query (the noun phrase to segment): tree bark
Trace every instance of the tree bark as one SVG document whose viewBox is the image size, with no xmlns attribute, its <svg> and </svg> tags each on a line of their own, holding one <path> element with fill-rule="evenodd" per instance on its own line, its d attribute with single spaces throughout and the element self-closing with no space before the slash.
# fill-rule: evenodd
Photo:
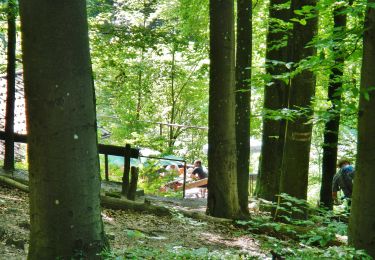
<svg viewBox="0 0 375 260">
<path fill-rule="evenodd" d="M 14 130 L 15 98 L 16 64 L 16 23 L 17 5 L 15 0 L 8 0 L 7 14 L 8 30 L 7 57 L 7 96 L 6 103 L 5 130 L 6 134 L 5 143 L 4 170 L 10 171 L 14 170 Z"/>
<path fill-rule="evenodd" d="M 95 99 L 89 50 L 88 30 L 85 1 L 69 0 L 53 2 L 45 0 L 21 0 L 20 9 L 23 39 L 22 43 L 23 51 L 25 92 L 27 111 L 29 171 L 30 177 L 30 215 L 31 221 L 29 259 L 54 259 L 58 258 L 69 259 L 77 257 L 95 259 L 103 247 L 104 234 L 100 211 L 100 182 L 95 109 Z"/>
<path fill-rule="evenodd" d="M 265 86 L 264 95 L 264 107 L 265 111 L 279 111 L 287 106 L 287 97 L 288 85 L 284 80 L 280 79 L 280 75 L 287 72 L 288 52 L 287 46 L 288 30 L 282 28 L 280 24 L 287 24 L 290 16 L 290 12 L 288 8 L 281 9 L 276 6 L 284 5 L 289 1 L 283 0 L 271 0 L 269 18 L 270 19 L 267 37 L 266 62 L 266 73 L 272 76 L 272 80 L 269 84 Z M 261 153 L 259 176 L 257 182 L 257 188 L 256 192 L 258 197 L 271 201 L 276 201 L 276 196 L 279 192 L 279 186 L 283 153 L 285 134 L 286 123 L 285 119 L 275 119 L 264 116 L 263 121 L 262 146 Z M 279 44 L 279 48 L 274 46 Z"/>
<path fill-rule="evenodd" d="M 363 59 L 362 63 L 359 111 L 358 132 L 358 140 L 356 174 L 354 182 L 353 195 L 352 210 L 349 222 L 349 243 L 360 249 L 365 249 L 373 257 L 375 257 L 375 207 L 374 194 L 375 178 L 373 166 L 375 159 L 375 122 L 373 119 L 375 115 L 375 90 L 374 92 L 375 81 L 375 9 L 368 7 L 365 20 L 365 27 L 363 45 Z M 375 0 L 369 0 L 368 3 L 375 4 Z"/>
<path fill-rule="evenodd" d="M 331 107 L 326 111 L 331 114 L 329 120 L 325 123 L 322 166 L 322 180 L 320 194 L 320 199 L 321 205 L 329 209 L 333 209 L 332 190 L 332 180 L 336 172 L 337 150 L 339 132 L 340 116 L 340 111 L 339 111 L 341 99 L 341 94 L 340 90 L 342 86 L 342 81 L 344 61 L 343 50 L 342 43 L 341 45 L 342 38 L 336 38 L 334 34 L 335 40 L 335 44 L 332 50 L 332 54 L 334 55 L 334 62 L 333 67 L 329 76 L 328 99 L 331 103 Z M 345 30 L 347 17 L 345 13 L 341 12 L 345 9 L 343 7 L 339 7 L 334 10 L 334 32 L 340 32 L 340 30 Z"/>
<path fill-rule="evenodd" d="M 286 193 L 300 199 L 307 199 L 307 193 L 309 166 L 310 149 L 312 130 L 312 123 L 309 121 L 312 114 L 311 101 L 315 92 L 315 76 L 313 72 L 307 69 L 305 69 L 292 78 L 288 97 L 289 108 L 298 111 L 298 115 L 292 120 L 287 121 L 285 140 L 282 163 L 282 172 L 280 184 L 280 193 Z M 289 56 L 292 62 L 297 63 L 306 58 L 315 54 L 316 50 L 311 46 L 307 47 L 307 45 L 313 38 L 317 31 L 317 17 L 306 19 L 306 25 L 296 22 L 294 23 L 292 36 L 289 40 Z M 308 0 L 304 1 L 292 0 L 292 10 L 299 10 L 306 6 L 316 6 L 316 0 Z M 305 17 L 296 17 L 302 19 Z"/>
<path fill-rule="evenodd" d="M 234 54 L 234 4 L 233 0 L 210 0 L 210 70 L 209 103 L 209 125 L 208 140 L 209 146 L 208 155 L 209 177 L 208 188 L 209 192 L 207 213 L 215 217 L 230 218 L 237 218 L 240 213 L 237 185 L 237 180 L 235 122 L 235 115 Z"/>
<path fill-rule="evenodd" d="M 248 188 L 249 184 L 249 180 L 250 138 L 250 118 L 251 110 L 250 106 L 251 92 L 251 86 L 250 82 L 251 76 L 252 39 L 252 0 L 237 0 L 237 37 L 236 60 L 236 107 L 236 136 L 237 158 L 237 179 L 239 203 L 242 213 L 246 215 L 249 214 L 248 207 L 248 197 L 249 193 Z"/>
</svg>

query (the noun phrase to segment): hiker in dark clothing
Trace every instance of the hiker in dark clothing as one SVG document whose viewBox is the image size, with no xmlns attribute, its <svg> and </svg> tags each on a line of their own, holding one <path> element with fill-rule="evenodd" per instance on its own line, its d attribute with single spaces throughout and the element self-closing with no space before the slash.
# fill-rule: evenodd
<svg viewBox="0 0 375 260">
<path fill-rule="evenodd" d="M 208 178 L 208 173 L 203 169 L 202 164 L 200 160 L 196 160 L 194 163 L 194 168 L 191 174 L 191 176 L 193 179 L 197 179 L 201 180 L 207 178 Z M 205 196 L 207 192 L 207 184 L 199 186 L 202 198 L 205 198 Z"/>
<path fill-rule="evenodd" d="M 338 164 L 339 170 L 335 175 L 333 179 L 332 190 L 332 196 L 334 201 L 337 202 L 337 191 L 342 190 L 344 194 L 344 199 L 348 199 L 348 205 L 350 206 L 351 199 L 352 195 L 353 185 L 354 173 L 354 169 L 349 160 L 345 159 L 341 159 Z"/>
<path fill-rule="evenodd" d="M 208 176 L 207 172 L 203 169 L 202 164 L 200 160 L 196 160 L 194 163 L 194 168 L 192 174 L 193 175 L 196 177 L 198 177 L 200 179 L 204 179 L 208 177 Z"/>
</svg>

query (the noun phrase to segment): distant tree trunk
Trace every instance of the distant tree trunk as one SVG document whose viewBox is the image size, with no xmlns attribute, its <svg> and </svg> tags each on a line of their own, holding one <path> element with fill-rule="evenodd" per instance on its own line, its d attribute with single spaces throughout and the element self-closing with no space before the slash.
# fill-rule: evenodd
<svg viewBox="0 0 375 260">
<path fill-rule="evenodd" d="M 144 49 L 142 49 L 141 52 L 141 65 L 139 69 L 138 74 L 138 88 L 137 99 L 136 116 L 136 120 L 139 121 L 140 119 L 141 112 L 142 106 L 142 95 L 143 81 L 142 76 L 143 78 L 143 70 L 141 67 L 143 65 L 144 59 Z"/>
<path fill-rule="evenodd" d="M 175 94 L 176 96 L 175 83 L 175 61 L 176 63 L 175 57 L 176 51 L 174 47 L 172 52 L 171 71 L 171 109 L 169 122 L 170 124 L 174 124 L 175 123 L 176 103 Z M 170 125 L 169 128 L 169 132 L 168 147 L 171 151 L 174 145 L 175 141 L 174 136 L 174 126 Z"/>
<path fill-rule="evenodd" d="M 245 214 L 249 214 L 248 209 L 248 193 L 249 179 L 250 135 L 250 116 L 251 110 L 250 106 L 251 90 L 251 85 L 250 81 L 251 77 L 251 73 L 252 31 L 252 0 L 237 0 L 237 40 L 236 63 L 236 135 L 237 159 L 237 180 L 239 201 L 241 210 Z"/>
<path fill-rule="evenodd" d="M 266 111 L 277 111 L 287 107 L 287 96 L 288 84 L 277 77 L 281 75 L 287 71 L 286 63 L 288 62 L 288 52 L 287 48 L 288 30 L 281 27 L 280 24 L 287 25 L 290 14 L 289 8 L 280 9 L 279 5 L 284 5 L 289 1 L 283 0 L 271 0 L 270 4 L 269 25 L 267 37 L 266 62 L 266 73 L 272 76 L 272 82 L 265 87 L 264 94 L 264 108 Z M 258 197 L 271 201 L 275 201 L 275 195 L 279 193 L 279 186 L 285 134 L 286 122 L 282 119 L 273 119 L 266 116 L 263 120 L 262 147 L 261 152 L 260 169 L 256 192 Z M 278 45 L 281 47 L 274 47 Z"/>
<path fill-rule="evenodd" d="M 280 184 L 280 192 L 289 194 L 300 199 L 307 199 L 307 193 L 309 166 L 310 149 L 312 130 L 312 125 L 309 121 L 312 114 L 311 104 L 311 100 L 315 92 L 315 76 L 312 71 L 305 69 L 292 78 L 289 93 L 289 108 L 300 112 L 293 121 L 287 121 L 286 134 L 282 164 L 282 172 Z M 313 38 L 317 31 L 317 17 L 306 20 L 306 25 L 296 22 L 294 23 L 292 36 L 289 40 L 289 50 L 291 60 L 296 63 L 310 56 L 314 55 L 316 51 L 314 47 L 305 47 Z M 316 0 L 306 0 L 304 1 L 292 0 L 292 10 L 299 10 L 306 6 L 316 6 Z"/>
<path fill-rule="evenodd" d="M 356 174 L 354 182 L 352 209 L 349 224 L 349 243 L 360 249 L 365 249 L 371 256 L 375 258 L 375 237 L 374 233 L 375 221 L 375 202 L 374 198 L 375 176 L 374 172 L 375 150 L 375 92 L 373 88 L 375 85 L 375 9 L 369 7 L 366 15 L 364 36 L 363 45 L 363 56 L 361 78 L 361 93 L 359 107 L 358 138 L 358 149 L 356 165 Z M 369 0 L 368 3 L 375 4 L 375 0 Z"/>
<path fill-rule="evenodd" d="M 17 5 L 15 0 L 8 0 L 7 14 L 8 26 L 8 32 L 7 55 L 7 91 L 5 125 L 5 130 L 6 134 L 5 145 L 4 170 L 10 171 L 14 170 L 14 125 L 15 97 L 16 61 L 16 23 Z"/>
<path fill-rule="evenodd" d="M 25 90 L 27 111 L 29 171 L 30 181 L 30 245 L 28 259 L 71 259 L 75 258 L 96 259 L 103 246 L 104 236 L 100 210 L 100 182 L 95 109 L 95 98 L 89 50 L 88 28 L 86 14 L 86 2 L 75 0 L 56 1 L 38 0 L 20 0 L 20 7 L 23 41 L 22 40 Z"/>
<path fill-rule="evenodd" d="M 141 52 L 140 56 L 141 56 L 139 69 L 138 72 L 138 92 L 136 114 L 136 120 L 138 121 L 140 120 L 142 105 L 142 99 L 143 79 L 143 65 L 145 57 L 145 49 L 146 49 L 145 45 L 142 45 L 141 48 Z M 146 14 L 146 12 L 142 12 L 143 14 L 142 30 L 146 28 L 146 22 L 148 17 Z M 146 1 L 143 1 L 143 9 L 144 11 L 147 9 L 146 5 Z M 145 41 L 144 36 L 143 34 L 143 41 Z M 114 3 L 110 4 L 113 5 L 113 4 Z"/>
<path fill-rule="evenodd" d="M 330 119 L 325 123 L 323 151 L 322 174 L 322 181 L 320 193 L 320 201 L 322 206 L 331 209 L 333 208 L 332 191 L 332 180 L 336 172 L 337 150 L 340 119 L 340 112 L 337 110 L 341 101 L 341 92 L 344 61 L 342 43 L 341 45 L 342 38 L 335 39 L 335 44 L 332 50 L 332 54 L 334 55 L 334 63 L 329 78 L 328 95 L 328 99 L 331 103 L 331 107 L 327 110 L 330 115 Z M 340 32 L 346 28 L 346 19 L 347 21 L 346 13 L 343 13 L 344 7 L 339 7 L 334 10 L 334 32 Z"/>
<path fill-rule="evenodd" d="M 208 140 L 209 146 L 208 155 L 209 177 L 208 188 L 209 192 L 208 197 L 208 205 L 207 214 L 217 217 L 232 218 L 236 218 L 240 215 L 240 210 L 238 198 L 236 167 L 236 148 L 235 125 L 235 110 L 234 53 L 234 0 L 210 0 L 210 77 L 209 100 L 209 127 Z"/>
</svg>

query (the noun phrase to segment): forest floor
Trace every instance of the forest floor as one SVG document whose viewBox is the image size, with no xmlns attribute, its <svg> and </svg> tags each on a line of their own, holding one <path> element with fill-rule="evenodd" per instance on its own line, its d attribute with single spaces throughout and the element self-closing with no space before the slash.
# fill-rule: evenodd
<svg viewBox="0 0 375 260">
<path fill-rule="evenodd" d="M 373 259 L 361 251 L 347 246 L 347 215 L 340 213 L 322 210 L 318 208 L 306 207 L 309 211 L 309 218 L 304 220 L 285 217 L 286 222 L 275 222 L 270 214 L 260 210 L 270 206 L 266 201 L 252 199 L 249 204 L 251 219 L 243 221 L 231 221 L 214 218 L 194 213 L 204 213 L 206 208 L 207 200 L 203 198 L 195 198 L 199 191 L 189 190 L 188 198 L 170 198 L 146 195 L 138 198 L 138 202 L 148 201 L 154 205 L 166 207 L 172 212 L 172 216 L 159 216 L 148 213 L 129 210 L 115 210 L 107 208 L 102 208 L 102 216 L 105 232 L 111 248 L 102 253 L 103 259 L 167 259 L 306 259 Z M 22 191 L 4 186 L 0 183 L 0 260 L 26 259 L 29 246 L 29 205 L 28 194 Z M 282 206 L 296 205 L 289 212 L 297 212 L 306 202 L 280 194 L 285 201 Z M 108 182 L 102 182 L 102 192 L 115 192 L 119 190 L 119 184 Z M 21 171 L 17 170 L 13 177 L 17 180 L 27 184 L 27 171 Z M 4 173 L 0 168 L 0 175 L 12 177 Z"/>
<path fill-rule="evenodd" d="M 260 244 L 258 240 L 250 235 L 243 232 L 229 223 L 221 223 L 202 221 L 184 217 L 176 211 L 173 217 L 164 217 L 127 210 L 113 210 L 103 208 L 102 214 L 105 230 L 110 242 L 111 250 L 104 254 L 109 260 L 121 255 L 121 259 L 204 259 L 209 254 L 220 259 L 233 259 L 233 255 L 247 259 L 271 259 L 271 255 L 260 248 Z M 0 259 L 26 259 L 29 242 L 29 211 L 28 194 L 12 188 L 8 188 L 0 185 Z M 149 197 L 152 203 L 178 209 L 205 211 L 206 199 L 169 199 L 154 197 Z M 184 249 L 188 252 L 185 258 L 180 258 Z M 179 257 L 175 258 L 174 252 L 178 252 Z"/>
</svg>

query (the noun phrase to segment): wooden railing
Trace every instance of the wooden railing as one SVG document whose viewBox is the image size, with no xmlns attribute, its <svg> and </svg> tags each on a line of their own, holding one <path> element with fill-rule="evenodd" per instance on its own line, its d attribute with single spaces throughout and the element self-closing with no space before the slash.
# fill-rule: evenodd
<svg viewBox="0 0 375 260">
<path fill-rule="evenodd" d="M 127 176 L 129 177 L 130 167 L 130 159 L 133 158 L 139 158 L 139 149 L 131 148 L 129 144 L 124 147 L 111 145 L 99 144 L 98 145 L 98 150 L 99 154 L 103 154 L 105 158 L 105 178 L 108 182 L 109 178 L 108 155 L 111 155 L 124 157 L 124 175 L 126 179 L 126 175 Z M 16 134 L 15 132 L 14 137 L 14 142 L 25 143 L 27 143 L 27 135 L 21 134 Z M 6 136 L 6 134 L 4 131 L 0 131 L 0 140 L 5 140 Z"/>
<path fill-rule="evenodd" d="M 124 157 L 124 169 L 122 183 L 122 191 L 126 190 L 129 186 L 130 172 L 130 158 L 136 158 L 143 157 L 152 159 L 167 160 L 183 162 L 184 164 L 184 175 L 183 194 L 183 198 L 185 198 L 185 193 L 186 171 L 186 160 L 171 159 L 158 157 L 148 156 L 140 156 L 139 149 L 131 148 L 132 147 L 128 144 L 123 147 L 119 146 L 100 144 L 98 144 L 98 150 L 99 154 L 104 154 L 105 177 L 105 181 L 109 181 L 109 164 L 108 157 L 109 155 L 118 156 Z M 22 134 L 18 134 L 14 133 L 14 142 L 23 143 L 27 143 L 27 135 Z M 5 140 L 7 134 L 3 131 L 0 131 L 0 140 Z"/>
</svg>

